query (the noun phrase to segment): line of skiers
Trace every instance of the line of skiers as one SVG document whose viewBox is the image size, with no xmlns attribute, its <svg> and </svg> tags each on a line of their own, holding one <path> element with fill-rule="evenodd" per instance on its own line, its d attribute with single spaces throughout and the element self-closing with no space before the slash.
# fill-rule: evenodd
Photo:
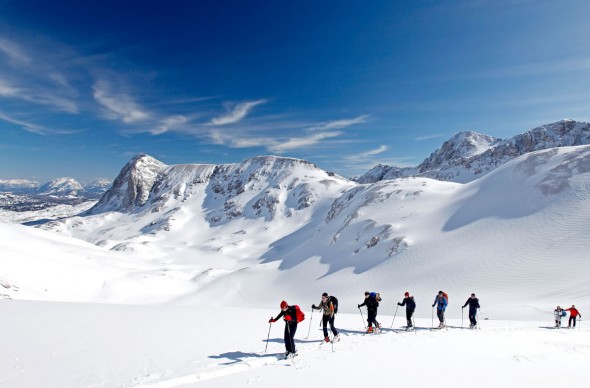
<svg viewBox="0 0 590 388">
<path fill-rule="evenodd" d="M 554 311 L 555 323 L 555 328 L 561 328 L 561 319 L 567 315 L 566 311 L 570 311 L 570 315 L 568 323 L 568 328 L 572 328 L 572 324 L 574 329 L 576 325 L 576 321 L 577 317 L 582 318 L 581 315 L 574 305 L 572 305 L 571 308 L 563 309 L 558 305 Z"/>
<path fill-rule="evenodd" d="M 297 324 L 301 322 L 306 317 L 299 307 L 295 305 L 290 306 L 286 301 L 282 301 L 280 305 L 281 311 L 275 318 L 271 317 L 268 322 L 271 324 L 277 322 L 282 316 L 285 322 L 284 339 L 286 351 L 285 358 L 296 355 L 296 351 L 294 337 L 297 330 Z M 325 342 L 335 342 L 339 340 L 340 336 L 335 326 L 335 315 L 338 310 L 338 298 L 331 296 L 327 293 L 323 293 L 319 305 L 312 304 L 312 310 L 322 310 L 322 325 Z M 363 303 L 357 305 L 362 314 L 361 307 L 366 306 L 368 315 L 367 320 L 367 333 L 372 333 L 381 329 L 381 325 L 377 320 L 378 307 L 382 299 L 379 293 L 366 291 L 364 295 L 364 299 Z M 405 292 L 403 301 L 397 305 L 406 307 L 406 330 L 414 329 L 412 318 L 416 308 L 416 302 L 409 292 Z M 439 328 L 443 328 L 445 324 L 445 319 L 444 315 L 448 302 L 448 296 L 444 291 L 439 291 L 432 306 L 433 308 L 437 305 L 437 316 L 440 322 Z M 478 308 L 480 308 L 479 301 L 472 292 L 471 295 L 462 307 L 463 308 L 469 305 L 469 317 L 471 324 L 470 328 L 475 328 L 477 324 L 476 316 Z M 334 339 L 330 340 L 328 333 L 328 323 Z"/>
</svg>

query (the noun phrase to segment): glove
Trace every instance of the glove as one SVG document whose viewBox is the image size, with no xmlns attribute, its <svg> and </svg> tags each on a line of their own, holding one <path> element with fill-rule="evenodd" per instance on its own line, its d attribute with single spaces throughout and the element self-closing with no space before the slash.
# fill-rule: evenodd
<svg viewBox="0 0 590 388">
<path fill-rule="evenodd" d="M 434 304 L 431 306 L 434 307 L 436 305 Z"/>
<path fill-rule="evenodd" d="M 357 308 L 360 308 L 362 306 L 359 304 L 358 303 Z"/>
<path fill-rule="evenodd" d="M 397 304 L 398 306 L 402 306 L 402 304 L 398 302 Z"/>
<path fill-rule="evenodd" d="M 288 316 L 288 315 L 284 317 L 285 320 L 291 322 L 292 320 L 291 316 Z"/>
<path fill-rule="evenodd" d="M 315 304 L 312 304 L 311 308 L 313 309 L 317 309 L 316 308 Z"/>
<path fill-rule="evenodd" d="M 462 309 L 466 308 L 464 307 L 466 306 L 462 306 Z"/>
<path fill-rule="evenodd" d="M 269 323 L 273 323 L 277 321 L 275 319 L 271 317 L 269 320 Z"/>
</svg>

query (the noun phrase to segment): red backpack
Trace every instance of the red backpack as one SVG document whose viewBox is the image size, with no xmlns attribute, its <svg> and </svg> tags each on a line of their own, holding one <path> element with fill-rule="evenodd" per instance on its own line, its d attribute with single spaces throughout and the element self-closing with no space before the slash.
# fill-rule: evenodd
<svg viewBox="0 0 590 388">
<path fill-rule="evenodd" d="M 298 323 L 302 322 L 305 318 L 305 315 L 301 309 L 300 309 L 298 305 L 295 305 L 296 313 L 296 319 Z"/>
<path fill-rule="evenodd" d="M 448 305 L 449 299 L 448 294 L 445 292 L 443 292 L 443 296 L 447 303 Z"/>
</svg>

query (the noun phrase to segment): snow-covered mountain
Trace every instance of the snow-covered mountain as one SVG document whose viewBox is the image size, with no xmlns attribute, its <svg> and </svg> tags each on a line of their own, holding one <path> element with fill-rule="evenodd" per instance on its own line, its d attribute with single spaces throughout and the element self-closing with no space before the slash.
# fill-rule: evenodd
<svg viewBox="0 0 590 388">
<path fill-rule="evenodd" d="M 84 185 L 85 197 L 89 197 L 94 196 L 98 199 L 112 186 L 113 181 L 103 178 L 101 178 Z"/>
<path fill-rule="evenodd" d="M 478 178 L 519 156 L 523 155 L 529 152 L 557 147 L 572 146 L 590 144 L 590 124 L 567 119 L 541 126 L 506 140 L 496 138 L 470 131 L 459 133 L 444 143 L 441 148 L 434 152 L 417 167 L 406 168 L 378 165 L 361 176 L 351 179 L 360 183 L 372 183 L 382 180 L 413 176 L 422 176 L 440 180 L 466 183 Z"/>
<path fill-rule="evenodd" d="M 38 195 L 43 195 L 73 197 L 77 197 L 83 195 L 84 189 L 80 183 L 74 179 L 67 177 L 63 178 L 58 178 L 46 183 L 39 188 L 36 193 Z"/>
<path fill-rule="evenodd" d="M 0 180 L 0 192 L 12 193 L 17 194 L 30 194 L 36 192 L 39 188 L 39 182 L 22 179 L 13 179 L 9 180 Z"/>
<path fill-rule="evenodd" d="M 144 154 L 127 163 L 111 188 L 88 214 L 47 223 L 42 228 L 87 241 L 109 250 L 122 253 L 142 271 L 126 269 L 128 275 L 106 282 L 105 291 L 95 296 L 97 300 L 140 302 L 155 284 L 168 290 L 158 299 L 194 304 L 215 298 L 220 304 L 265 303 L 269 290 L 279 291 L 282 298 L 305 300 L 327 290 L 351 300 L 368 287 L 392 296 L 409 289 L 422 301 L 431 298 L 434 291 L 442 288 L 455 295 L 476 291 L 490 301 L 486 311 L 500 318 L 517 312 L 522 316 L 536 316 L 546 304 L 552 305 L 569 298 L 580 302 L 590 294 L 586 279 L 590 278 L 585 242 L 590 238 L 585 215 L 589 213 L 590 146 L 553 148 L 526 154 L 468 184 L 413 177 L 361 185 L 328 173 L 307 162 L 290 158 L 260 157 L 229 165 L 166 165 Z M 343 311 L 355 310 L 349 305 L 342 305 Z M 122 291 L 125 287 L 135 290 L 131 293 Z M 517 293 L 518 302 L 509 298 Z M 17 276 L 10 283 L 19 284 Z"/>
</svg>

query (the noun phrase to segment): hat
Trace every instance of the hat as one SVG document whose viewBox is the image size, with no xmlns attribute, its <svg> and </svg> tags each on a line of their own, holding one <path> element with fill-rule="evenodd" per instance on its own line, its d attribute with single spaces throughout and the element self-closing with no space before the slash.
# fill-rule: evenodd
<svg viewBox="0 0 590 388">
<path fill-rule="evenodd" d="M 409 292 L 404 292 L 406 293 L 403 295 L 408 296 L 410 295 Z"/>
<path fill-rule="evenodd" d="M 322 297 L 328 297 L 328 293 L 324 292 L 322 295 Z"/>
<path fill-rule="evenodd" d="M 280 304 L 280 308 L 282 309 L 288 307 L 288 303 L 287 302 L 283 300 Z"/>
</svg>

